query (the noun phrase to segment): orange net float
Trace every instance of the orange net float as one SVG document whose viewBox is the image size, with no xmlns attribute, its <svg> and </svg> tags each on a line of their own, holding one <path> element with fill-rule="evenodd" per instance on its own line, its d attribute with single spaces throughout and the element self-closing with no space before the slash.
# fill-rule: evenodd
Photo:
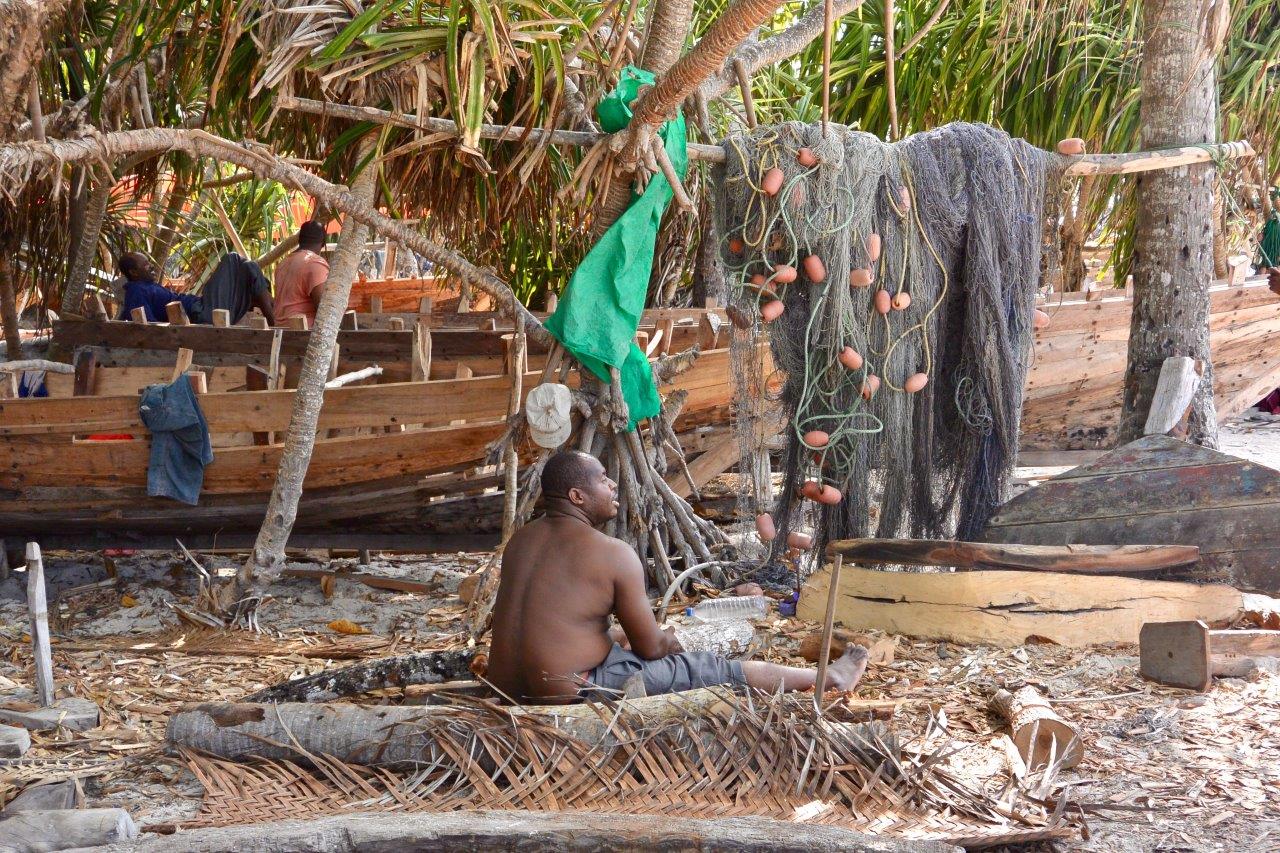
<svg viewBox="0 0 1280 853">
<path fill-rule="evenodd" d="M 796 531 L 788 534 L 786 542 L 789 547 L 795 549 L 803 551 L 812 547 L 813 541 L 811 534 Z"/>
<path fill-rule="evenodd" d="M 840 490 L 833 486 L 815 481 L 806 481 L 799 489 L 801 496 L 822 504 L 833 505 L 840 502 L 843 496 Z"/>
<path fill-rule="evenodd" d="M 874 299 L 874 303 L 876 311 L 883 315 L 890 311 L 892 302 L 890 295 L 887 290 L 881 289 L 876 292 Z"/>
<path fill-rule="evenodd" d="M 773 167 L 766 172 L 762 179 L 761 186 L 764 193 L 770 196 L 775 196 L 782 188 L 784 181 L 784 175 L 783 170 L 777 167 Z"/>
<path fill-rule="evenodd" d="M 785 264 L 777 264 L 774 268 L 773 280 L 779 283 L 786 284 L 793 283 L 796 279 L 798 274 L 795 267 Z"/>
<path fill-rule="evenodd" d="M 740 237 L 731 237 L 728 242 L 728 249 L 734 254 L 742 254 L 745 249 L 745 243 Z"/>
<path fill-rule="evenodd" d="M 1086 151 L 1085 141 L 1082 138 L 1075 137 L 1064 139 L 1058 142 L 1056 147 L 1059 154 L 1067 156 L 1074 156 L 1083 155 Z"/>
<path fill-rule="evenodd" d="M 881 384 L 880 378 L 873 374 L 868 374 L 864 380 L 861 391 L 861 395 L 864 400 L 870 400 L 878 390 Z"/>
<path fill-rule="evenodd" d="M 829 443 L 830 437 L 827 432 L 820 430 L 812 430 L 805 433 L 802 439 L 807 446 L 815 448 L 825 447 Z"/>
<path fill-rule="evenodd" d="M 770 513 L 764 513 L 757 516 L 755 520 L 757 532 L 762 542 L 772 542 L 776 537 L 776 525 Z"/>
<path fill-rule="evenodd" d="M 873 281 L 873 273 L 871 269 L 867 268 L 855 268 L 850 271 L 850 287 L 861 288 L 870 286 Z"/>
<path fill-rule="evenodd" d="M 773 299 L 762 306 L 760 311 L 762 321 L 766 323 L 770 323 L 774 321 L 784 313 L 785 305 L 780 299 Z"/>
<path fill-rule="evenodd" d="M 864 358 L 853 348 L 849 346 L 845 346 L 841 350 L 837 357 L 839 362 L 847 369 L 851 371 L 855 371 L 861 369 L 864 363 Z"/>
<path fill-rule="evenodd" d="M 872 233 L 867 237 L 866 246 L 869 259 L 871 263 L 875 263 L 880 258 L 882 239 L 878 233 Z"/>
<path fill-rule="evenodd" d="M 814 253 L 804 258 L 802 263 L 806 277 L 813 283 L 820 283 L 826 279 L 826 270 L 825 265 L 820 257 Z"/>
<path fill-rule="evenodd" d="M 911 298 L 910 294 L 904 291 L 893 296 L 891 302 L 891 307 L 895 310 L 905 310 L 911 303 Z"/>
<path fill-rule="evenodd" d="M 806 168 L 810 168 L 814 166 L 818 163 L 818 159 L 815 153 L 809 147 L 802 147 L 797 152 L 797 162 L 802 166 Z"/>
<path fill-rule="evenodd" d="M 1035 309 L 1033 319 L 1033 327 L 1036 329 L 1043 329 L 1049 326 L 1051 322 L 1051 319 L 1049 314 L 1039 309 Z"/>
<path fill-rule="evenodd" d="M 903 387 L 906 392 L 911 393 L 916 393 L 922 390 L 928 384 L 928 374 L 921 372 L 911 375 L 905 382 Z"/>
</svg>

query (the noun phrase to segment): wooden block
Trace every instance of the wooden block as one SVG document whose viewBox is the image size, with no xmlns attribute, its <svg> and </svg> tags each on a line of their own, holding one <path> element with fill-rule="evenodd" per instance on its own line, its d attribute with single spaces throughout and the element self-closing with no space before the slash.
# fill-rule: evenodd
<svg viewBox="0 0 1280 853">
<path fill-rule="evenodd" d="M 271 327 L 266 317 L 260 314 L 250 314 L 247 319 L 247 324 L 249 328 L 260 330 L 265 330 Z"/>
<path fill-rule="evenodd" d="M 101 295 L 94 293 L 91 301 L 92 309 L 92 313 L 95 319 L 110 319 L 110 315 Z"/>
<path fill-rule="evenodd" d="M 1185 620 L 1183 621 L 1150 623 L 1143 626 L 1140 633 L 1140 671 L 1143 677 L 1162 684 L 1205 692 L 1212 686 L 1212 674 L 1210 662 L 1209 628 L 1202 620 Z"/>
<path fill-rule="evenodd" d="M 186 348 L 180 348 L 178 351 L 173 371 L 171 375 L 170 382 L 176 381 L 178 377 L 190 369 L 193 361 L 193 350 Z"/>
<path fill-rule="evenodd" d="M 392 317 L 387 320 L 387 329 L 394 331 L 401 331 L 405 329 L 405 323 L 403 318 L 399 317 Z"/>
<path fill-rule="evenodd" d="M 948 573 L 883 572 L 844 567 L 836 610 L 837 621 L 853 629 L 876 628 L 895 634 L 957 642 L 1014 646 L 1024 644 L 1028 637 L 1042 637 L 1064 646 L 1083 647 L 1097 644 L 1137 642 L 1143 623 L 1199 618 L 1211 623 L 1232 621 L 1244 609 L 1241 593 L 1230 587 L 1093 575 L 1064 583 L 1060 576 L 1038 572 L 998 571 Z M 831 572 L 826 568 L 814 574 L 803 588 L 798 608 L 798 617 L 820 623 Z"/>
<path fill-rule="evenodd" d="M 427 316 L 431 315 L 433 308 L 433 301 L 432 297 L 420 297 L 418 305 L 418 313 Z"/>
<path fill-rule="evenodd" d="M 231 326 L 230 311 L 227 309 L 213 309 L 211 317 L 213 327 L 224 328 Z"/>
<path fill-rule="evenodd" d="M 139 307 L 131 310 L 130 314 L 131 316 L 132 322 L 146 325 L 149 322 L 144 308 Z"/>
<path fill-rule="evenodd" d="M 27 572 L 28 576 L 27 593 L 29 620 L 29 631 L 32 644 L 35 675 L 35 693 L 40 707 L 48 707 L 54 703 L 53 665 L 52 661 L 44 574 L 41 550 L 38 543 L 28 542 L 26 552 Z"/>
<path fill-rule="evenodd" d="M 415 382 L 426 381 L 430 378 L 433 345 L 431 328 L 425 318 L 420 318 L 414 328 L 411 368 L 411 380 Z"/>
<path fill-rule="evenodd" d="M 343 313 L 340 323 L 340 329 L 349 330 L 358 330 L 358 325 L 357 312 L 353 310 L 349 310 Z"/>
<path fill-rule="evenodd" d="M 286 319 L 284 323 L 285 328 L 300 331 L 309 331 L 309 323 L 308 318 L 304 315 L 296 315 Z"/>
<path fill-rule="evenodd" d="M 189 371 L 186 375 L 194 393 L 200 395 L 208 393 L 207 374 L 202 371 Z"/>
<path fill-rule="evenodd" d="M 96 352 L 88 347 L 77 351 L 74 358 L 74 375 L 73 396 L 79 397 L 90 396 L 95 393 L 97 366 Z"/>
<path fill-rule="evenodd" d="M 190 325 L 190 321 L 182 304 L 180 301 L 175 300 L 166 304 L 166 313 L 168 321 L 171 325 Z"/>
<path fill-rule="evenodd" d="M 379 295 L 369 295 L 369 312 L 375 314 L 379 314 L 383 313 L 383 298 Z"/>
</svg>

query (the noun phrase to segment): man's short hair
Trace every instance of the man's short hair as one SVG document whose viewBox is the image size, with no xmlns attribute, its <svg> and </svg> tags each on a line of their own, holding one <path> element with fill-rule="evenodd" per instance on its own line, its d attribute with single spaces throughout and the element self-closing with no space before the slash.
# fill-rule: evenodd
<svg viewBox="0 0 1280 853">
<path fill-rule="evenodd" d="M 301 224 L 298 233 L 299 245 L 306 246 L 312 246 L 325 243 L 327 238 L 327 232 L 325 226 L 321 223 L 315 220 L 311 220 Z"/>
<path fill-rule="evenodd" d="M 586 479 L 590 470 L 590 462 L 595 461 L 595 457 L 580 450 L 561 450 L 549 458 L 543 469 L 540 480 L 543 494 L 555 497 L 566 497 L 571 488 L 586 486 Z"/>
<path fill-rule="evenodd" d="M 117 262 L 119 272 L 131 281 L 142 280 L 149 277 L 151 264 L 148 258 L 140 253 L 129 252 L 120 256 Z"/>
</svg>

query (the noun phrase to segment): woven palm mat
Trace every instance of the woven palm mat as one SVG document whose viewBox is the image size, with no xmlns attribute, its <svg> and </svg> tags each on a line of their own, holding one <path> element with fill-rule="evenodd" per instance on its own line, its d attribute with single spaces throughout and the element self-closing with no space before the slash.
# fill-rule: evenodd
<svg viewBox="0 0 1280 853">
<path fill-rule="evenodd" d="M 337 636 L 305 634 L 275 636 L 244 630 L 221 629 L 187 626 L 152 634 L 58 641 L 55 645 L 57 651 L 127 651 L 139 654 L 160 654 L 176 652 L 192 655 L 224 655 L 247 656 L 289 655 L 336 660 L 361 658 L 387 653 L 395 643 L 395 639 L 371 634 Z"/>
<path fill-rule="evenodd" d="M 1078 830 L 1065 819 L 1065 799 L 1051 811 L 1048 798 L 1035 799 L 1013 784 L 994 797 L 950 774 L 941 765 L 956 745 L 947 738 L 926 738 L 936 746 L 926 754 L 901 749 L 894 734 L 881 723 L 851 723 L 816 714 L 811 696 L 726 696 L 698 714 L 681 713 L 638 723 L 606 704 L 596 706 L 613 737 L 596 745 L 574 738 L 547 717 L 517 714 L 489 702 L 461 698 L 428 713 L 408 731 L 400 722 L 395 736 L 421 739 L 421 761 L 416 766 L 363 767 L 299 750 L 298 762 L 263 760 L 238 763 L 182 750 L 183 760 L 205 788 L 201 813 L 183 829 L 314 817 L 349 811 L 447 811 L 480 809 L 559 810 L 707 818 L 750 816 L 836 825 L 869 833 L 947 841 L 973 847 L 1073 836 Z"/>
</svg>

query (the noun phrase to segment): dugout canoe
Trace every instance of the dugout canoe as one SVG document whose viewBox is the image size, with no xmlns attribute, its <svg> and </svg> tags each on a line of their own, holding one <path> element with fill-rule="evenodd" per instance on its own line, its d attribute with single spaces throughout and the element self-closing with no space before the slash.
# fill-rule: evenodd
<svg viewBox="0 0 1280 853">
<path fill-rule="evenodd" d="M 1080 295 L 1038 306 L 1052 317 L 1049 326 L 1035 333 L 1034 360 L 1027 384 L 1022 423 L 1022 448 L 1034 450 L 1106 449 L 1116 445 L 1133 300 L 1116 290 L 1117 294 L 1089 302 Z M 1264 278 L 1253 278 L 1240 285 L 1219 284 L 1210 289 L 1210 342 L 1214 373 L 1215 400 L 1219 419 L 1241 413 L 1280 383 L 1280 298 L 1269 290 Z"/>
</svg>

